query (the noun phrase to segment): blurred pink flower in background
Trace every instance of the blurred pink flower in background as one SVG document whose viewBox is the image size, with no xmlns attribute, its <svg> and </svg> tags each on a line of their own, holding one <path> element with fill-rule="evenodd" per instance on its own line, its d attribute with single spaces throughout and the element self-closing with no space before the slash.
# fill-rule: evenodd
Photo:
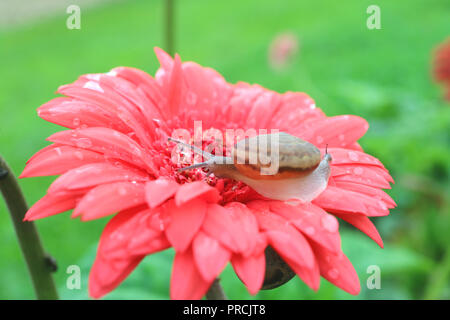
<svg viewBox="0 0 450 320">
<path fill-rule="evenodd" d="M 297 55 L 299 51 L 299 42 L 297 37 L 294 33 L 286 32 L 276 35 L 272 41 L 269 47 L 268 55 L 269 63 L 272 68 L 276 70 L 280 70 L 286 68 L 293 60 Z"/>
<path fill-rule="evenodd" d="M 161 65 L 155 77 L 135 68 L 118 67 L 107 73 L 83 75 L 72 84 L 61 86 L 57 91 L 65 97 L 57 97 L 39 108 L 38 113 L 41 118 L 70 129 L 53 134 L 48 139 L 52 144 L 37 152 L 28 162 L 21 177 L 60 175 L 49 188 L 46 195 L 28 211 L 25 220 L 35 220 L 73 209 L 73 216 L 85 221 L 116 214 L 106 226 L 101 237 L 96 258 L 89 277 L 89 292 L 92 297 L 99 298 L 117 287 L 147 255 L 172 247 L 175 251 L 169 296 L 174 299 L 201 299 L 229 261 L 251 294 L 256 294 L 263 284 L 265 269 L 265 248 L 270 245 L 309 287 L 319 289 L 320 276 L 351 294 L 359 294 L 360 288 L 359 279 L 352 265 L 342 251 L 337 217 L 352 224 L 382 246 L 382 239 L 369 218 L 388 215 L 396 203 L 381 189 L 388 188 L 393 181 L 387 170 L 379 160 L 365 153 L 357 141 L 369 129 L 365 119 L 350 115 L 327 117 L 307 94 L 298 92 L 277 93 L 259 86 L 245 83 L 229 84 L 215 71 L 192 62 L 182 62 L 177 54 L 174 59 L 157 47 L 156 54 Z M 284 131 L 310 142 L 324 152 L 326 145 L 332 157 L 330 178 L 326 190 L 310 203 L 289 204 L 263 197 L 241 182 L 213 177 L 206 179 L 206 173 L 200 169 L 178 173 L 181 164 L 171 161 L 171 152 L 175 145 L 167 140 L 177 128 L 184 128 L 192 132 L 196 120 L 201 120 L 204 129 L 263 128 Z"/>
<path fill-rule="evenodd" d="M 450 38 L 440 44 L 436 50 L 434 55 L 433 68 L 434 78 L 443 85 L 445 92 L 445 98 L 450 102 Z"/>
</svg>

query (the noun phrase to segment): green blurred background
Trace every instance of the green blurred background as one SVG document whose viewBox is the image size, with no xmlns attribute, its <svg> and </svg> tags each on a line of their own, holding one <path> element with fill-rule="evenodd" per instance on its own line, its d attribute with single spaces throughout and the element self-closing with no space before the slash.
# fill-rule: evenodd
<svg viewBox="0 0 450 320">
<path fill-rule="evenodd" d="M 374 219 L 386 245 L 383 250 L 360 232 L 342 222 L 341 227 L 343 247 L 359 274 L 362 288 L 361 295 L 353 297 L 323 280 L 317 294 L 297 279 L 280 288 L 258 294 L 257 299 L 450 299 L 450 185 L 450 105 L 444 101 L 442 92 L 431 76 L 431 60 L 433 49 L 450 35 L 450 2 L 446 0 L 414 1 L 355 0 L 349 1 L 319 0 L 312 1 L 234 0 L 223 1 L 185 0 L 176 2 L 175 46 L 183 61 L 191 60 L 216 69 L 230 82 L 243 81 L 260 84 L 276 91 L 303 91 L 312 96 L 327 115 L 354 114 L 367 118 L 371 128 L 360 141 L 365 151 L 379 158 L 389 169 L 397 184 L 388 192 L 399 205 L 388 217 Z M 108 71 L 115 66 L 133 66 L 154 74 L 158 66 L 153 50 L 154 46 L 164 46 L 164 7 L 162 1 L 137 0 L 123 1 L 68 1 L 44 0 L 45 10 L 36 9 L 38 1 L 0 1 L 0 66 L 0 151 L 18 176 L 29 157 L 47 144 L 44 139 L 61 128 L 37 118 L 36 107 L 55 97 L 54 92 L 59 85 L 72 82 L 81 74 Z M 57 259 L 59 266 L 55 278 L 62 299 L 87 299 L 87 278 L 95 253 L 97 241 L 108 218 L 90 222 L 73 221 L 67 213 L 36 222 L 46 249 Z M 33 299 L 34 295 L 5 204 L 0 200 L 0 299 Z M 125 299 L 167 299 L 173 252 L 169 250 L 147 258 L 123 284 L 106 298 Z M 276 35 L 288 31 L 298 38 L 300 49 L 287 69 L 273 71 L 267 60 L 269 45 Z M 54 177 L 25 179 L 20 182 L 30 205 L 42 197 Z M 228 265 L 222 276 L 222 283 L 231 299 L 252 299 Z M 74 264 L 81 265 L 83 281 L 80 291 L 66 289 L 67 267 Z M 81 10 L 81 30 L 66 29 L 66 6 L 79 3 Z M 373 3 L 381 7 L 381 30 L 370 30 L 366 27 L 367 7 Z M 369 290 L 366 285 L 369 265 L 378 265 L 381 269 L 381 290 Z"/>
</svg>

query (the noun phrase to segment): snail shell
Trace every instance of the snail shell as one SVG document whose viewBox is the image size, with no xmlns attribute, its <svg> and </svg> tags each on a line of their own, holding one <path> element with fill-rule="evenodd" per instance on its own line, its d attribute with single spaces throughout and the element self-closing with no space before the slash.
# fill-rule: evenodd
<svg viewBox="0 0 450 320">
<path fill-rule="evenodd" d="M 235 145 L 233 150 L 234 160 L 234 165 L 239 172 L 249 178 L 260 180 L 278 180 L 297 177 L 307 175 L 317 168 L 321 160 L 321 155 L 319 149 L 312 144 L 292 135 L 282 132 L 279 133 L 259 135 L 241 140 Z M 269 167 L 272 163 L 268 163 L 267 159 L 273 160 L 271 155 L 278 155 L 277 159 L 278 163 L 278 170 L 276 174 L 261 174 L 262 169 Z"/>
<path fill-rule="evenodd" d="M 265 251 L 266 268 L 264 281 L 262 288 L 263 290 L 267 290 L 276 288 L 286 283 L 294 277 L 295 273 L 284 261 L 275 251 L 271 246 L 268 246 Z"/>
</svg>

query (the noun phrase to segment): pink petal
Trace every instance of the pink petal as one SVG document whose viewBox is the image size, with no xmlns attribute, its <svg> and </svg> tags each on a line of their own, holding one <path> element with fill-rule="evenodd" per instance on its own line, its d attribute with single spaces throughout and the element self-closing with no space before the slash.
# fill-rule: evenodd
<svg viewBox="0 0 450 320">
<path fill-rule="evenodd" d="M 312 268 L 307 268 L 299 264 L 295 261 L 287 257 L 282 255 L 282 258 L 298 276 L 301 280 L 305 282 L 309 287 L 315 291 L 319 290 L 320 284 L 320 272 L 318 264 L 316 259 Z"/>
<path fill-rule="evenodd" d="M 378 188 L 368 186 L 356 183 L 344 181 L 335 181 L 335 186 L 339 188 L 348 190 L 365 194 L 369 196 L 374 197 L 383 201 L 387 204 L 388 208 L 392 208 L 396 207 L 396 203 L 395 202 L 387 193 L 383 191 Z"/>
<path fill-rule="evenodd" d="M 107 111 L 115 115 L 136 134 L 142 144 L 148 147 L 151 145 L 149 133 L 152 132 L 145 125 L 145 120 L 140 111 L 129 101 L 113 89 L 102 81 L 101 85 L 98 81 L 102 79 L 102 75 L 97 75 L 98 79 L 89 80 L 84 77 L 82 77 L 73 84 L 62 86 L 58 89 L 58 93 L 89 103 L 94 104 Z M 108 77 L 103 74 L 103 78 Z"/>
<path fill-rule="evenodd" d="M 170 77 L 168 96 L 168 111 L 169 115 L 174 115 L 178 114 L 181 101 L 182 91 L 183 89 L 182 84 L 183 84 L 182 80 L 182 76 L 181 61 L 179 55 L 175 54 L 174 64 L 171 70 Z"/>
<path fill-rule="evenodd" d="M 28 177 L 41 176 L 56 175 L 61 174 L 71 169 L 90 163 L 104 162 L 105 160 L 104 156 L 96 152 L 70 146 L 53 145 L 47 147 L 40 151 L 30 159 L 20 177 L 21 178 Z"/>
<path fill-rule="evenodd" d="M 313 201 L 314 204 L 332 213 L 357 213 L 369 216 L 384 216 L 389 214 L 389 209 L 384 201 L 374 198 L 364 194 L 332 186 L 329 185 L 326 190 L 315 199 Z"/>
<path fill-rule="evenodd" d="M 192 249 L 190 249 L 183 252 L 176 252 L 173 264 L 172 274 L 170 286 L 170 295 L 171 299 L 182 300 L 186 300 L 201 299 L 207 291 L 212 283 L 212 281 L 205 281 L 198 270 L 193 256 Z"/>
<path fill-rule="evenodd" d="M 78 193 L 70 192 L 65 192 L 57 194 L 48 194 L 43 197 L 34 204 L 27 212 L 24 218 L 24 221 L 31 221 L 43 218 L 54 215 L 73 209 L 76 205 L 77 200 L 81 197 L 83 193 L 77 192 Z"/>
<path fill-rule="evenodd" d="M 235 87 L 233 94 L 229 101 L 229 107 L 225 115 L 230 122 L 241 123 L 246 123 L 248 113 L 253 103 L 261 93 L 265 92 L 263 88 L 257 85 L 251 86 L 245 83 L 238 83 Z"/>
<path fill-rule="evenodd" d="M 295 229 L 282 217 L 271 212 L 268 205 L 262 201 L 254 201 L 248 204 L 248 205 L 253 211 L 258 221 L 258 223 L 261 229 L 266 231 L 268 241 L 271 245 L 280 255 L 289 259 L 304 267 L 312 269 L 315 263 L 313 253 L 308 242 L 299 231 Z"/>
<path fill-rule="evenodd" d="M 369 218 L 363 215 L 357 214 L 353 214 L 335 213 L 336 216 L 342 219 L 351 224 L 360 230 L 367 235 L 373 240 L 383 249 L 383 242 L 381 237 L 379 233 L 374 225 Z"/>
<path fill-rule="evenodd" d="M 173 60 L 170 56 L 170 55 L 160 48 L 156 47 L 155 46 L 154 50 L 158 60 L 160 64 L 163 69 L 170 70 L 173 66 Z"/>
<path fill-rule="evenodd" d="M 213 126 L 217 118 L 217 113 L 222 112 L 232 92 L 232 87 L 224 80 L 222 76 L 212 69 L 205 68 L 193 62 L 184 62 L 182 66 L 184 81 L 187 85 L 187 89 L 182 101 L 183 105 L 183 109 L 188 109 L 193 118 L 202 119 L 202 125 L 205 127 L 209 127 Z"/>
<path fill-rule="evenodd" d="M 58 97 L 60 98 L 55 98 L 38 108 L 38 115 L 43 119 L 56 124 L 72 129 L 83 127 L 108 127 L 124 133 L 130 132 L 130 128 L 123 124 L 119 118 L 110 112 L 94 104 L 65 97 Z"/>
<path fill-rule="evenodd" d="M 168 199 L 175 195 L 175 194 L 179 188 L 179 184 L 174 181 L 163 178 L 159 178 L 152 181 L 147 182 L 145 188 L 145 194 L 147 203 L 150 208 L 154 208 L 165 202 Z"/>
<path fill-rule="evenodd" d="M 331 253 L 322 247 L 313 244 L 312 246 L 319 265 L 321 275 L 330 282 L 347 292 L 353 295 L 357 295 L 360 291 L 360 285 L 358 276 L 351 263 L 345 255 L 344 253 L 336 254 Z"/>
<path fill-rule="evenodd" d="M 94 298 L 100 298 L 113 290 L 133 271 L 143 258 L 143 256 L 134 257 L 130 259 L 122 260 L 119 262 L 105 259 L 98 255 L 91 269 L 89 277 L 89 295 Z"/>
<path fill-rule="evenodd" d="M 49 192 L 55 192 L 63 190 L 70 190 L 88 188 L 103 184 L 120 181 L 140 181 L 140 182 L 148 180 L 148 174 L 142 171 L 130 167 L 122 163 L 118 162 L 116 164 L 106 163 L 94 163 L 85 165 L 69 171 L 65 173 L 53 182 L 49 189 Z"/>
<path fill-rule="evenodd" d="M 281 95 L 275 92 L 267 90 L 256 98 L 251 109 L 248 114 L 247 121 L 247 126 L 250 128 L 267 128 L 269 123 L 273 119 L 273 115 L 277 110 L 278 107 L 281 102 Z"/>
<path fill-rule="evenodd" d="M 102 153 L 110 157 L 121 159 L 137 166 L 149 169 L 153 173 L 155 169 L 149 165 L 153 162 L 139 144 L 126 135 L 112 129 L 100 127 L 94 127 L 92 128 L 78 129 L 75 131 L 69 130 L 56 133 L 49 137 L 47 140 L 58 143 L 69 145 Z"/>
<path fill-rule="evenodd" d="M 167 238 L 177 252 L 183 252 L 188 248 L 192 240 L 200 228 L 204 220 L 206 212 L 206 204 L 203 200 L 197 199 L 189 202 L 178 207 L 173 200 L 167 202 L 164 207 L 166 215 L 168 216 L 170 220 L 165 231 Z"/>
<path fill-rule="evenodd" d="M 286 226 L 285 230 L 271 230 L 265 231 L 269 242 L 274 249 L 279 254 L 284 258 L 288 259 L 294 262 L 300 266 L 310 269 L 313 269 L 315 264 L 315 259 L 313 253 L 307 240 L 297 231 L 291 227 Z"/>
<path fill-rule="evenodd" d="M 376 158 L 370 155 L 363 152 L 356 151 L 342 148 L 338 148 L 334 147 L 334 148 L 329 147 L 327 150 L 332 157 L 332 165 L 340 165 L 353 164 L 370 165 L 376 166 L 384 169 L 384 165 Z M 322 155 L 326 149 L 322 149 Z"/>
<path fill-rule="evenodd" d="M 244 206 L 238 209 L 236 205 L 231 205 L 231 208 L 225 208 L 216 204 L 208 204 L 207 213 L 202 228 L 206 234 L 218 240 L 223 245 L 233 252 L 238 252 L 247 255 L 251 254 L 251 250 L 255 247 L 257 238 L 253 236 L 257 233 L 254 230 L 255 221 L 250 217 L 251 213 L 247 212 Z M 249 230 L 249 234 L 245 233 Z"/>
<path fill-rule="evenodd" d="M 251 295 L 255 295 L 261 288 L 263 284 L 265 275 L 265 269 L 266 265 L 264 252 L 256 256 L 252 256 L 246 257 L 240 254 L 236 254 L 232 256 L 231 262 L 234 269 L 237 275 L 246 286 Z"/>
<path fill-rule="evenodd" d="M 308 238 L 323 246 L 333 252 L 337 252 L 341 251 L 341 242 L 339 232 L 338 230 L 339 226 L 337 219 L 320 208 L 312 204 L 308 203 L 304 204 L 290 205 L 280 201 L 270 202 L 270 210 L 275 213 L 279 214 L 290 222 Z"/>
<path fill-rule="evenodd" d="M 306 122 L 297 129 L 297 131 L 303 139 L 312 143 L 318 147 L 323 149 L 328 144 L 329 147 L 345 147 L 355 142 L 364 135 L 368 128 L 368 124 L 366 120 L 360 117 L 351 115 L 345 115 L 339 116 L 318 119 Z"/>
<path fill-rule="evenodd" d="M 339 172 L 334 172 L 332 171 L 332 175 L 335 181 L 352 182 L 374 187 L 378 188 L 389 189 L 391 188 L 389 182 L 393 181 L 389 174 L 388 174 L 382 169 L 374 166 L 360 165 L 341 165 L 337 166 L 332 166 L 332 170 L 336 168 L 340 169 Z"/>
<path fill-rule="evenodd" d="M 196 182 L 187 183 L 180 186 L 176 193 L 175 198 L 175 203 L 179 206 L 196 198 L 200 198 L 207 202 L 212 203 L 216 203 L 220 198 L 217 189 L 210 186 L 206 183 L 202 181 L 194 181 Z"/>
<path fill-rule="evenodd" d="M 103 256 L 109 259 L 116 259 L 120 260 L 126 257 L 146 255 L 166 249 L 170 246 L 161 228 L 159 228 L 160 222 L 157 228 L 153 227 L 153 219 L 158 219 L 159 213 L 149 209 L 142 207 L 137 207 L 121 211 L 109 221 L 102 235 L 99 251 L 101 251 Z"/>
<path fill-rule="evenodd" d="M 98 186 L 87 193 L 78 204 L 73 213 L 73 217 L 81 215 L 81 220 L 86 221 L 103 217 L 125 209 L 137 206 L 145 202 L 144 191 L 144 185 L 139 183 L 125 182 L 115 182 Z"/>
<path fill-rule="evenodd" d="M 307 120 L 325 118 L 325 116 L 319 108 L 315 108 L 315 103 L 313 99 L 305 93 L 299 92 L 288 92 L 283 94 L 281 103 L 277 111 L 272 118 L 272 122 L 271 127 L 290 132 L 297 136 L 298 132 L 294 128 L 298 127 Z"/>
<path fill-rule="evenodd" d="M 137 90 L 142 92 L 149 100 L 149 104 L 146 109 L 151 109 L 151 112 L 156 114 L 155 118 L 159 118 L 163 117 L 163 113 L 160 111 L 164 108 L 160 104 L 163 99 L 160 88 L 155 79 L 148 74 L 141 70 L 135 68 L 125 67 L 118 67 L 111 70 L 111 73 L 134 84 L 137 88 Z"/>
<path fill-rule="evenodd" d="M 203 232 L 200 231 L 196 236 L 192 244 L 194 258 L 197 264 L 197 268 L 202 276 L 207 282 L 212 281 L 219 275 L 229 260 L 231 255 L 229 250 L 225 248 L 216 240 L 208 236 Z"/>
</svg>

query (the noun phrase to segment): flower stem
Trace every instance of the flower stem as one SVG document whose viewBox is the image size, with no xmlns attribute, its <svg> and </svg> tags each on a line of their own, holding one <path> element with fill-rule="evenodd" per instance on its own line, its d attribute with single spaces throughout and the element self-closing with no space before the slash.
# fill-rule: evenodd
<svg viewBox="0 0 450 320">
<path fill-rule="evenodd" d="M 214 280 L 214 281 L 209 289 L 206 294 L 206 299 L 209 300 L 227 300 L 227 298 L 223 289 L 221 285 L 220 286 L 220 281 L 218 278 Z"/>
<path fill-rule="evenodd" d="M 56 265 L 53 259 L 45 253 L 40 240 L 38 232 L 33 222 L 24 222 L 23 219 L 27 210 L 27 205 L 18 183 L 14 175 L 9 167 L 0 155 L 0 190 L 4 198 L 9 211 L 20 246 L 22 252 L 25 259 L 37 299 L 58 299 L 58 296 L 51 272 L 55 271 Z"/>
<path fill-rule="evenodd" d="M 165 50 L 172 56 L 174 53 L 174 1 L 176 0 L 165 0 L 165 34 Z"/>
</svg>

